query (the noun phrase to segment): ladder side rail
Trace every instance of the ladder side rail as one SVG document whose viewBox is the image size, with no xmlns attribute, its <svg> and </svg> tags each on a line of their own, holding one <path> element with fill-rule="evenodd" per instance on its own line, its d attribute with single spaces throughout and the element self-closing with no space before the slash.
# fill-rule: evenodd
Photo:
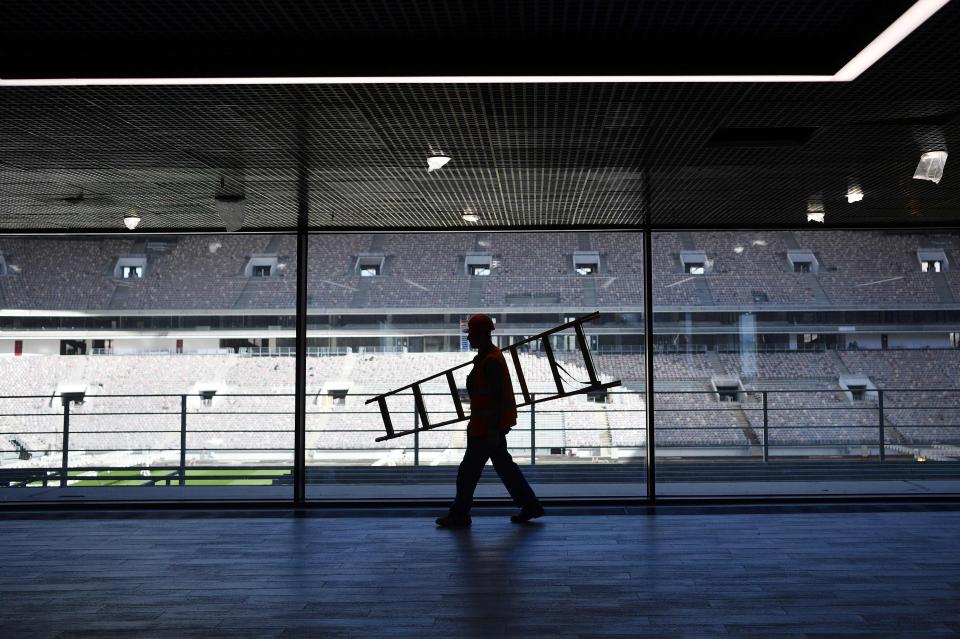
<svg viewBox="0 0 960 639">
<path fill-rule="evenodd" d="M 518 404 L 518 408 L 547 401 L 558 399 L 590 392 L 596 390 L 606 389 L 618 386 L 623 382 L 617 381 L 583 387 L 575 390 L 553 395 L 541 397 L 531 397 L 530 401 Z M 417 430 L 422 431 L 435 429 L 469 419 L 469 414 L 463 418 L 455 418 L 421 427 Z M 414 434 L 414 429 L 392 432 L 392 434 L 378 437 L 374 440 L 378 442 Z"/>
<path fill-rule="evenodd" d="M 412 429 L 401 431 L 396 431 L 390 435 L 386 435 L 375 438 L 376 443 L 377 442 L 388 440 L 401 437 L 423 431 L 430 430 L 446 426 L 463 421 L 470 417 L 466 415 L 463 419 L 457 418 L 431 424 L 425 427 L 421 425 L 417 430 Z"/>
<path fill-rule="evenodd" d="M 473 364 L 472 360 L 442 371 L 433 375 L 421 379 L 411 383 L 381 394 L 375 396 L 367 400 L 364 404 L 369 404 L 382 398 L 397 394 L 402 391 L 413 388 L 413 387 L 446 375 L 447 374 Z"/>
<path fill-rule="evenodd" d="M 518 408 L 553 400 L 565 398 L 571 396 L 587 393 L 594 391 L 612 388 L 613 387 L 620 386 L 623 382 L 617 381 L 604 383 L 595 385 L 585 386 L 572 391 L 567 391 L 560 393 L 543 397 L 538 396 L 530 401 L 522 404 L 518 404 Z"/>
<path fill-rule="evenodd" d="M 598 318 L 600 314 L 598 311 L 579 318 L 575 319 L 527 338 L 513 344 L 512 346 L 521 346 L 535 341 L 549 335 L 569 329 L 581 324 Z"/>
</svg>

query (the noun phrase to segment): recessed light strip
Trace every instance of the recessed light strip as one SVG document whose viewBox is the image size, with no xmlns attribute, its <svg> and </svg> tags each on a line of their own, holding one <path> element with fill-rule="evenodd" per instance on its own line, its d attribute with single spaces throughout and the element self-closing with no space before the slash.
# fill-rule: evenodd
<svg viewBox="0 0 960 639">
<path fill-rule="evenodd" d="M 627 75 L 612 76 L 608 75 L 548 76 L 506 75 L 502 76 L 437 76 L 285 77 L 182 78 L 130 78 L 0 79 L 0 86 L 155 86 L 224 85 L 285 85 L 366 84 L 467 84 L 520 83 L 527 84 L 550 83 L 719 83 L 824 82 L 834 81 L 836 76 L 824 75 L 679 75 L 665 76 Z"/>
<path fill-rule="evenodd" d="M 455 84 L 526 83 L 756 83 L 815 82 L 844 82 L 854 80 L 951 0 L 919 0 L 836 73 L 831 75 L 586 75 L 527 76 L 523 75 L 483 76 L 438 76 L 296 77 L 168 78 L 88 78 L 34 79 L 0 79 L 0 87 L 35 86 L 92 86 L 97 85 L 116 86 L 149 85 L 173 86 L 178 85 L 261 85 L 336 84 Z"/>
<path fill-rule="evenodd" d="M 951 0 L 919 0 L 913 5 L 843 67 L 833 76 L 836 81 L 850 81 L 855 79 L 891 50 Z"/>
</svg>

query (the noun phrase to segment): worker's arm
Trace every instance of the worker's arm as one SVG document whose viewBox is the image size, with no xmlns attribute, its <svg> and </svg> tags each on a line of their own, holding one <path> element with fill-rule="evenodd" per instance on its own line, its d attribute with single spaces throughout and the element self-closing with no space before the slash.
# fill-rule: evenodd
<svg viewBox="0 0 960 639">
<path fill-rule="evenodd" d="M 488 443 L 493 444 L 498 440 L 504 407 L 502 402 L 503 394 L 503 383 L 499 367 L 493 359 L 488 359 L 483 370 L 491 396 L 490 411 L 487 434 Z"/>
</svg>

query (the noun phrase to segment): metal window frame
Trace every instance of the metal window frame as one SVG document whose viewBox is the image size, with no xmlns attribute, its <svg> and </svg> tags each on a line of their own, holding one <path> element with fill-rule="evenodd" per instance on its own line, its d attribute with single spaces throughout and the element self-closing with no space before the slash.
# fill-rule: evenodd
<svg viewBox="0 0 960 639">
<path fill-rule="evenodd" d="M 630 231 L 640 233 L 643 246 L 644 282 L 643 297 L 646 412 L 646 496 L 633 498 L 603 499 L 562 498 L 549 501 L 558 505 L 580 506 L 733 505 L 757 503 L 770 504 L 798 504 L 892 502 L 915 503 L 960 501 L 960 495 L 938 495 L 927 498 L 917 495 L 763 496 L 754 498 L 749 495 L 687 498 L 659 498 L 656 491 L 656 461 L 654 387 L 654 366 L 652 236 L 658 232 L 696 232 L 794 230 L 811 230 L 810 226 L 799 223 L 782 225 L 709 225 L 705 226 L 642 224 L 583 227 L 570 225 L 548 226 L 492 226 L 481 229 L 420 227 L 390 228 L 318 227 L 309 225 L 309 201 L 306 162 L 302 162 L 298 189 L 298 226 L 241 230 L 233 234 L 242 235 L 296 234 L 297 245 L 294 449 L 294 490 L 291 500 L 262 501 L 208 500 L 164 500 L 108 502 L 89 500 L 65 504 L 61 502 L 10 502 L 0 504 L 0 510 L 123 510 L 136 508 L 187 509 L 217 507 L 227 509 L 347 508 L 392 507 L 435 507 L 438 501 L 420 499 L 369 501 L 342 501 L 310 500 L 306 499 L 306 438 L 307 274 L 309 236 L 316 234 L 366 233 L 371 234 L 473 232 L 538 232 L 554 231 L 579 232 Z M 0 230 L 0 235 L 13 236 L 111 235 L 219 235 L 225 232 L 219 229 L 154 229 L 134 232 L 113 228 L 66 231 L 62 229 Z M 815 230 L 821 232 L 842 230 L 859 231 L 898 230 L 959 232 L 960 224 L 950 225 L 939 222 L 891 224 L 818 226 Z M 491 505 L 508 505 L 506 501 L 494 500 Z"/>
</svg>

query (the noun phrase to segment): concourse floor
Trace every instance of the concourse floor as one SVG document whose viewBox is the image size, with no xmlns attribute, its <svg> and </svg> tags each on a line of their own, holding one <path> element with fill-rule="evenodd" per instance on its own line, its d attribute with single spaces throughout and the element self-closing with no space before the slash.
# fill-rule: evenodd
<svg viewBox="0 0 960 639">
<path fill-rule="evenodd" d="M 79 512 L 0 512 L 0 535 L 5 553 L 0 576 L 0 638 L 210 639 L 360 637 L 577 637 L 758 637 L 822 638 L 833 637 L 960 637 L 960 508 L 955 505 L 865 505 L 721 508 L 670 507 L 647 510 L 556 511 L 532 525 L 511 525 L 504 509 L 477 509 L 472 529 L 457 531 L 435 529 L 430 511 Z"/>
</svg>

